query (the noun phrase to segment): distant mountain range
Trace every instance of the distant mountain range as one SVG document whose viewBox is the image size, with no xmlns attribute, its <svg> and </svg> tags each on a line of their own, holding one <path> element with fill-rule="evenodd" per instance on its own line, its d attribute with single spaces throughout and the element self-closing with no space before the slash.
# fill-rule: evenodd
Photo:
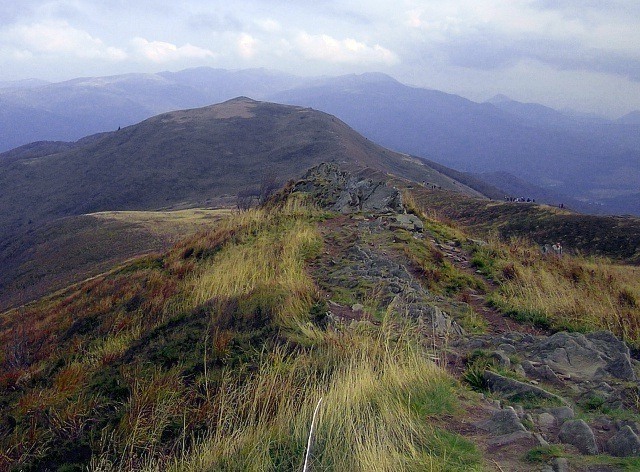
<svg viewBox="0 0 640 472">
<path fill-rule="evenodd" d="M 443 92 L 406 86 L 385 75 L 375 73 L 328 78 L 302 78 L 261 69 L 236 71 L 203 68 L 182 71 L 80 79 L 54 84 L 23 83 L 0 87 L 0 151 L 35 141 L 49 140 L 64 141 L 75 140 L 92 133 L 115 130 L 162 112 L 207 105 L 243 95 L 253 98 L 314 108 L 333 114 L 373 141 L 395 150 L 425 158 L 468 173 L 507 173 L 513 175 L 512 182 L 526 182 L 522 188 L 509 187 L 509 193 L 520 194 L 532 185 L 545 191 L 544 201 L 551 203 L 565 202 L 577 209 L 597 213 L 640 214 L 637 195 L 640 188 L 640 111 L 613 121 L 598 117 L 558 111 L 538 104 L 519 103 L 501 95 L 485 103 L 478 103 Z"/>
</svg>

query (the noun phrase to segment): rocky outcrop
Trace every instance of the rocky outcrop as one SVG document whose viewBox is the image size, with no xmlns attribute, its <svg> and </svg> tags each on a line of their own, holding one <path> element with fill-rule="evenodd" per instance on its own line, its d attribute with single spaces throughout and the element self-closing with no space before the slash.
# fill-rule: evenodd
<svg viewBox="0 0 640 472">
<path fill-rule="evenodd" d="M 324 207 L 333 211 L 345 214 L 362 212 L 381 213 L 405 213 L 400 191 L 396 188 L 387 186 L 384 182 L 352 175 L 339 169 L 338 165 L 327 163 L 323 163 L 309 170 L 302 179 L 294 187 L 294 191 L 309 193 Z"/>
<path fill-rule="evenodd" d="M 482 374 L 485 384 L 496 399 L 516 406 L 516 411 L 526 405 L 523 412 L 518 412 L 519 418 L 529 418 L 528 428 L 541 446 L 562 443 L 575 447 L 580 454 L 593 455 L 602 451 L 616 457 L 640 457 L 640 425 L 632 420 L 615 420 L 608 415 L 607 411 L 621 408 L 634 412 L 640 386 L 637 375 L 638 362 L 633 359 L 626 344 L 609 332 L 602 331 L 588 334 L 560 332 L 547 336 L 538 336 L 517 332 L 502 333 L 498 336 L 478 336 L 458 342 L 455 346 L 465 346 L 469 355 L 479 348 L 491 367 Z M 567 463 L 560 464 L 556 461 L 548 464 L 544 470 L 567 470 Z M 588 420 L 574 419 L 574 410 L 587 413 Z M 509 371 L 521 376 L 522 382 L 504 374 Z M 494 440 L 502 443 L 504 439 L 499 434 Z M 549 401 L 558 405 L 552 408 Z"/>
<path fill-rule="evenodd" d="M 564 399 L 539 387 L 522 382 L 487 370 L 482 374 L 490 391 L 494 392 L 498 392 L 508 399 L 517 399 L 522 400 L 530 397 L 554 401 L 561 405 L 567 402 Z"/>
<path fill-rule="evenodd" d="M 586 334 L 560 332 L 537 344 L 532 353 L 532 357 L 547 366 L 553 373 L 568 376 L 573 379 L 594 382 L 609 376 L 624 380 L 635 380 L 636 377 L 632 366 L 628 347 L 611 333 L 602 331 Z"/>
</svg>

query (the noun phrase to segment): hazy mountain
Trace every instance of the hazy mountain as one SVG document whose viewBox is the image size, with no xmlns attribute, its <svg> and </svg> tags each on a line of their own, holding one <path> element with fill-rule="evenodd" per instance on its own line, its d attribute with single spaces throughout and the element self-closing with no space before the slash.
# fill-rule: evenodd
<svg viewBox="0 0 640 472">
<path fill-rule="evenodd" d="M 552 192 L 566 194 L 573 198 L 598 203 L 603 195 L 632 194 L 640 187 L 640 126 L 581 122 L 541 105 L 519 103 L 503 99 L 497 103 L 476 103 L 458 96 L 432 90 L 408 87 L 384 75 L 365 75 L 326 79 L 312 85 L 275 94 L 272 99 L 280 102 L 310 106 L 334 114 L 371 139 L 389 148 L 424 157 L 465 172 L 507 172 Z M 607 206 L 606 211 L 617 212 L 619 207 Z M 640 207 L 633 213 L 640 214 Z"/>
<path fill-rule="evenodd" d="M 33 141 L 50 140 L 74 140 L 92 133 L 115 130 L 162 112 L 209 105 L 240 95 L 315 108 L 335 115 L 375 142 L 392 149 L 430 159 L 463 172 L 506 172 L 545 190 L 593 203 L 592 208 L 599 208 L 612 213 L 629 212 L 628 205 L 619 205 L 620 197 L 635 194 L 640 186 L 640 124 L 635 124 L 633 113 L 615 122 L 558 111 L 541 105 L 521 103 L 500 95 L 486 103 L 477 103 L 452 94 L 406 86 L 385 75 L 375 73 L 328 78 L 305 79 L 262 69 L 235 71 L 205 68 L 182 71 L 79 79 L 25 89 L 0 91 L 0 151 Z M 640 214 L 640 208 L 631 208 L 631 213 Z"/>
<path fill-rule="evenodd" d="M 524 103 L 512 100 L 504 95 L 498 95 L 485 102 L 491 104 L 496 107 L 519 118 L 523 124 L 528 124 L 536 126 L 574 126 L 578 124 L 575 119 L 549 107 L 534 103 Z"/>
<path fill-rule="evenodd" d="M 626 115 L 623 116 L 616 120 L 617 123 L 623 124 L 636 125 L 640 125 L 640 110 L 636 110 L 631 112 Z"/>
<path fill-rule="evenodd" d="M 36 79 L 22 79 L 24 80 L 6 81 L 0 81 L 0 89 L 25 89 L 38 87 L 46 85 L 50 83 L 50 82 L 44 80 Z"/>
<path fill-rule="evenodd" d="M 430 181 L 447 188 L 458 188 L 459 184 L 428 167 L 418 159 L 388 151 L 359 135 L 335 117 L 309 109 L 259 102 L 243 97 L 219 105 L 164 114 L 118 131 L 91 136 L 73 144 L 43 143 L 26 146 L 0 156 L 0 220 L 3 236 L 32 224 L 67 216 L 104 210 L 147 209 L 182 206 L 208 205 L 212 199 L 231 198 L 240 191 L 255 189 L 268 173 L 281 183 L 300 174 L 312 165 L 325 161 L 333 161 L 356 167 L 368 166 L 418 181 Z"/>
<path fill-rule="evenodd" d="M 130 74 L 106 77 L 80 78 L 63 82 L 38 86 L 17 88 L 0 91 L 0 152 L 34 141 L 51 140 L 75 140 L 90 134 L 112 130 L 129 125 L 163 112 L 209 105 L 243 95 L 259 98 L 275 91 L 289 88 L 300 83 L 302 79 L 261 69 L 235 71 L 207 68 L 196 68 L 173 73 L 167 72 L 155 74 Z"/>
</svg>

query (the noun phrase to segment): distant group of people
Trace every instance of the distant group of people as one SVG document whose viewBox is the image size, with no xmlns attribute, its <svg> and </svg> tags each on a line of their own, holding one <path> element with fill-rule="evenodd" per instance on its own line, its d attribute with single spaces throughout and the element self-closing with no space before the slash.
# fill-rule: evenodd
<svg viewBox="0 0 640 472">
<path fill-rule="evenodd" d="M 434 189 L 442 189 L 442 187 L 435 184 L 430 184 L 429 182 L 423 181 L 422 184 L 424 187 Z"/>
<path fill-rule="evenodd" d="M 504 200 L 508 202 L 531 203 L 535 203 L 535 199 L 522 197 L 514 197 L 506 196 L 505 195 Z"/>
<path fill-rule="evenodd" d="M 542 248 L 542 253 L 545 254 L 549 254 L 551 253 L 557 256 L 561 256 L 563 253 L 563 248 L 561 242 L 557 242 L 550 246 L 546 243 Z"/>
</svg>

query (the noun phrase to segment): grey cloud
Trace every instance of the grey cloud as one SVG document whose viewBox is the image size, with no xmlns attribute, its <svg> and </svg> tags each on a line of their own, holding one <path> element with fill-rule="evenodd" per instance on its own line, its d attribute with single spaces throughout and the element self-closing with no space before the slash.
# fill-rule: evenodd
<svg viewBox="0 0 640 472">
<path fill-rule="evenodd" d="M 595 72 L 601 72 L 623 76 L 635 81 L 640 81 L 640 60 L 636 57 L 630 57 L 620 53 L 615 53 L 594 48 L 585 48 L 579 42 L 569 40 L 559 41 L 540 36 L 535 37 L 517 38 L 492 31 L 481 31 L 454 39 L 439 46 L 452 65 L 481 70 L 490 70 L 508 67 L 523 59 L 535 60 L 561 70 L 583 70 Z"/>
<path fill-rule="evenodd" d="M 635 0 L 609 0 L 605 1 L 601 0 L 533 0 L 528 5 L 532 7 L 541 10 L 546 10 L 559 11 L 576 18 L 585 17 L 588 12 L 598 12 L 604 15 L 616 14 L 631 15 L 636 17 L 640 17 L 640 3 Z"/>
<path fill-rule="evenodd" d="M 200 30 L 206 30 L 218 32 L 233 31 L 239 31 L 243 30 L 243 23 L 237 17 L 227 14 L 218 14 L 204 13 L 202 14 L 194 15 L 190 16 L 187 22 L 189 27 Z"/>
</svg>

